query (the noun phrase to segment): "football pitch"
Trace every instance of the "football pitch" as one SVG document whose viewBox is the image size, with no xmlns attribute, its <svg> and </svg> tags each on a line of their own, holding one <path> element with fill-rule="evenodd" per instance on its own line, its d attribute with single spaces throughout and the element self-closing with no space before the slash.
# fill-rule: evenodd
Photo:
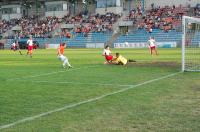
<svg viewBox="0 0 200 132">
<path fill-rule="evenodd" d="M 127 58 L 136 60 L 138 62 L 130 63 L 126 66 L 114 65 L 103 65 L 104 59 L 102 55 L 102 49 L 66 49 L 65 53 L 73 67 L 72 69 L 62 69 L 62 63 L 56 58 L 56 50 L 37 50 L 33 52 L 33 58 L 30 58 L 25 55 L 19 55 L 17 51 L 3 50 L 0 51 L 0 132 L 79 132 L 83 131 L 100 132 L 114 131 L 118 132 L 151 131 L 153 132 L 158 131 L 200 131 L 200 72 L 191 72 L 181 73 L 181 49 L 176 49 L 159 49 L 159 56 L 150 56 L 148 49 L 112 49 L 113 53 L 118 52 Z M 23 54 L 27 53 L 24 49 Z"/>
</svg>

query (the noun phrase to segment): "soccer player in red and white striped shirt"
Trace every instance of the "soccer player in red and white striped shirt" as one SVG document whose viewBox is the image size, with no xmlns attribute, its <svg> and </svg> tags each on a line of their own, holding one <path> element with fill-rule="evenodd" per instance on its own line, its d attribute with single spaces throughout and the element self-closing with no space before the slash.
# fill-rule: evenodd
<svg viewBox="0 0 200 132">
<path fill-rule="evenodd" d="M 112 61 L 113 57 L 111 54 L 110 47 L 107 45 L 103 51 L 103 54 L 101 55 L 105 56 L 106 61 L 105 64 L 108 63 L 110 63 Z"/>
<path fill-rule="evenodd" d="M 150 37 L 148 41 L 149 48 L 150 50 L 150 54 L 153 55 L 153 51 L 157 56 L 158 54 L 156 46 L 156 42 L 154 38 L 155 37 Z"/>
<path fill-rule="evenodd" d="M 30 37 L 27 41 L 28 47 L 27 55 L 29 55 L 32 59 L 33 46 L 33 40 L 31 35 Z"/>
</svg>

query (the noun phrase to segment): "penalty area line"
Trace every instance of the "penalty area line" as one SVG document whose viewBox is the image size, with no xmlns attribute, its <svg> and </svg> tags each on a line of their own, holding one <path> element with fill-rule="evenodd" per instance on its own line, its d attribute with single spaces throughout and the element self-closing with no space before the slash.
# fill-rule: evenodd
<svg viewBox="0 0 200 132">
<path fill-rule="evenodd" d="M 104 98 L 110 96 L 124 92 L 135 88 L 140 86 L 148 84 L 164 79 L 172 77 L 178 74 L 183 73 L 181 72 L 177 72 L 175 73 L 169 74 L 162 77 L 161 77 L 147 81 L 131 86 L 128 87 L 117 91 L 105 94 L 102 95 L 97 97 L 93 98 L 87 100 L 72 104 L 68 105 L 66 105 L 63 107 L 58 108 L 50 111 L 46 112 L 33 116 L 24 118 L 12 123 L 0 126 L 0 130 L 12 127 L 16 125 L 24 123 L 35 120 L 36 119 L 52 114 L 58 112 L 68 109 L 72 108 L 85 104 L 93 102 Z"/>
<path fill-rule="evenodd" d="M 124 84 L 116 84 L 112 83 L 114 84 L 110 83 L 97 83 L 99 82 L 95 83 L 91 83 L 77 82 L 64 81 L 60 82 L 59 81 L 57 82 L 53 81 L 49 81 L 43 80 L 45 81 L 34 80 L 30 81 L 31 80 L 18 80 L 16 81 L 24 82 L 28 81 L 28 82 L 39 83 L 43 83 L 58 84 L 67 84 L 82 85 L 94 85 L 109 86 L 118 86 L 123 87 L 134 86 L 134 84 L 126 84 L 128 85 Z"/>
<path fill-rule="evenodd" d="M 37 77 L 46 76 L 54 74 L 58 74 L 59 73 L 73 71 L 83 69 L 97 67 L 100 65 L 96 65 L 94 66 L 83 67 L 68 69 L 70 70 L 65 70 L 53 72 L 47 73 L 36 75 L 29 76 L 17 78 L 7 79 L 7 81 L 17 80 L 20 79 L 29 78 L 33 78 Z"/>
</svg>

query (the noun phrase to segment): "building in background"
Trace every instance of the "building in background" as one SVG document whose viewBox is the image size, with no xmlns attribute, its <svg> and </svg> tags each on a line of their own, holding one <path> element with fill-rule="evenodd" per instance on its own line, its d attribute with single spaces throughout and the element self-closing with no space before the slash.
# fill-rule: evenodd
<svg viewBox="0 0 200 132">
<path fill-rule="evenodd" d="M 167 6 L 171 6 L 175 5 L 176 7 L 181 5 L 182 6 L 186 7 L 190 6 L 193 7 L 200 3 L 200 1 L 198 0 L 145 0 L 0 0 L 0 18 L 8 20 L 14 18 L 19 18 L 23 16 L 36 16 L 40 17 L 51 16 L 56 16 L 61 17 L 67 14 L 72 15 L 80 14 L 80 13 L 85 15 L 97 13 L 102 14 L 104 14 L 108 12 L 112 12 L 117 14 L 121 14 L 125 11 L 130 11 L 133 9 L 140 8 L 144 13 L 144 11 L 149 9 L 153 6 L 156 7 L 160 6 L 161 7 Z"/>
</svg>

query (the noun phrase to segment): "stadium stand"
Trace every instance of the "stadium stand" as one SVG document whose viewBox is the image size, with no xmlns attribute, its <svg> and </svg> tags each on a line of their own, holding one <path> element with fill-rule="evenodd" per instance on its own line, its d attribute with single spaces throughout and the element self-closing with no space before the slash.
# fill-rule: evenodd
<svg viewBox="0 0 200 132">
<path fill-rule="evenodd" d="M 113 25 L 119 21 L 121 21 L 121 14 L 116 14 L 111 12 L 107 12 L 104 14 L 94 14 L 96 13 L 86 15 L 81 12 L 75 15 L 67 15 L 62 18 L 56 17 L 43 17 L 42 19 L 35 16 L 27 17 L 23 17 L 20 19 L 12 19 L 9 21 L 4 20 L 0 20 L 0 34 L 3 34 L 7 32 L 12 30 L 13 27 L 17 26 L 21 26 L 21 31 L 16 31 L 14 35 L 6 37 L 12 40 L 6 42 L 11 42 L 15 39 L 21 39 L 22 41 L 26 40 L 28 36 L 32 35 L 38 41 L 40 45 L 51 44 L 60 44 L 60 36 L 62 37 L 62 41 L 68 42 L 68 46 L 75 47 L 87 47 L 86 44 L 94 44 L 99 43 L 104 44 L 108 42 L 113 37 L 115 33 Z M 181 26 L 182 16 L 189 14 L 193 16 L 200 17 L 200 7 L 198 4 L 194 7 L 185 7 L 181 5 L 179 6 L 175 5 L 171 6 L 155 7 L 152 3 L 151 9 L 149 9 L 144 12 L 141 5 L 131 10 L 130 10 L 129 14 L 125 17 L 124 21 L 132 21 L 134 25 L 133 28 L 126 33 L 118 36 L 116 38 L 112 43 L 121 43 L 128 42 L 132 43 L 145 42 L 148 40 L 149 36 L 154 36 L 158 42 L 181 42 Z M 61 25 L 70 24 L 74 25 L 74 29 L 61 29 Z M 40 47 L 45 47 L 44 45 Z"/>
<path fill-rule="evenodd" d="M 41 41 L 38 42 L 41 43 L 47 42 L 51 44 L 61 43 L 59 42 L 63 41 L 61 42 L 67 42 L 68 47 L 86 47 L 86 44 L 94 44 L 94 45 L 98 43 L 100 43 L 104 45 L 112 35 L 112 32 L 105 33 L 101 32 L 92 32 L 88 33 L 88 36 L 86 37 L 85 38 L 84 33 L 77 33 L 73 32 L 72 35 L 73 36 L 75 37 L 70 38 L 66 37 L 62 37 L 62 39 L 58 38 L 60 37 L 50 38 L 46 38 Z"/>
<path fill-rule="evenodd" d="M 15 20 L 8 21 L 4 20 L 0 20 L 0 34 L 2 34 L 11 29 L 11 26 L 12 28 L 15 24 Z"/>
<path fill-rule="evenodd" d="M 131 10 L 129 15 L 128 18 L 134 22 L 137 28 L 137 29 L 126 34 L 122 34 L 114 43 L 122 43 L 126 42 L 135 43 L 143 43 L 147 42 L 147 41 L 150 36 L 154 36 L 155 37 L 157 42 L 180 42 L 182 38 L 180 37 L 182 36 L 181 27 L 182 16 L 187 14 L 189 9 L 181 6 L 179 7 L 171 6 L 173 7 L 166 6 L 164 7 L 152 7 L 152 9 L 147 11 L 142 17 L 142 15 L 139 9 L 135 10 Z"/>
<path fill-rule="evenodd" d="M 31 35 L 41 44 L 39 45 L 50 44 L 56 44 L 60 43 L 60 39 L 59 35 L 61 35 L 63 40 L 62 41 L 68 42 L 68 46 L 75 47 L 86 47 L 87 42 L 88 43 L 102 43 L 104 44 L 111 37 L 112 33 L 112 25 L 116 22 L 119 17 L 120 16 L 112 13 L 108 13 L 104 15 L 95 14 L 97 15 L 89 16 L 88 19 L 84 19 L 81 14 L 78 15 L 70 18 L 67 16 L 63 18 L 51 17 L 47 17 L 42 20 L 38 21 L 37 20 L 34 16 L 29 18 L 22 18 L 18 20 L 14 20 L 15 24 L 9 26 L 11 28 L 17 25 L 18 25 L 22 27 L 22 31 L 20 32 L 16 32 L 14 36 L 9 36 L 9 38 L 16 39 L 20 39 L 20 41 L 24 41 Z M 72 30 L 73 31 L 63 30 L 59 33 L 61 34 L 53 35 L 55 31 L 59 28 L 62 23 L 69 24 L 76 24 L 79 26 Z"/>
<path fill-rule="evenodd" d="M 143 29 L 139 29 L 139 30 L 132 32 L 127 35 L 122 35 L 114 42 L 117 43 L 129 42 L 134 43 L 143 42 L 147 42 L 147 40 L 148 40 L 150 36 L 155 36 L 157 41 L 160 42 L 169 42 L 173 41 L 178 42 L 176 41 L 181 41 L 181 37 L 182 33 L 180 32 L 178 32 L 174 30 L 172 30 L 167 33 L 166 33 L 159 29 L 154 29 L 152 33 L 145 32 L 147 31 Z"/>
</svg>

